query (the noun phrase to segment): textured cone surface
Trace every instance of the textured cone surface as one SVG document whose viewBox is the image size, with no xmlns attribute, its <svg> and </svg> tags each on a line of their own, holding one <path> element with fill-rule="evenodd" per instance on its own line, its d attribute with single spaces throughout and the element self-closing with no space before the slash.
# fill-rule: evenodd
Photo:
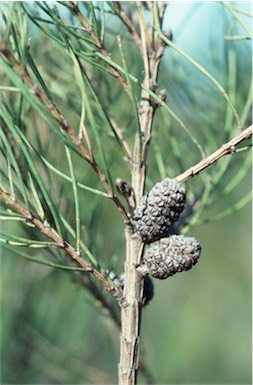
<svg viewBox="0 0 253 385">
<path fill-rule="evenodd" d="M 133 221 L 135 230 L 140 236 L 145 243 L 152 243 L 164 237 L 168 236 L 171 225 L 178 220 L 180 213 L 183 211 L 185 203 L 185 190 L 176 179 L 165 178 L 162 182 L 157 183 L 149 192 L 142 197 L 139 205 L 134 212 Z"/>
<path fill-rule="evenodd" d="M 175 273 L 185 271 L 191 269 L 197 262 L 201 252 L 201 246 L 195 238 L 191 237 L 186 237 L 183 235 L 173 235 L 171 236 L 160 240 L 153 243 L 149 248 L 144 255 L 143 262 L 148 268 L 151 275 L 155 278 L 164 279 L 175 274 Z"/>
</svg>

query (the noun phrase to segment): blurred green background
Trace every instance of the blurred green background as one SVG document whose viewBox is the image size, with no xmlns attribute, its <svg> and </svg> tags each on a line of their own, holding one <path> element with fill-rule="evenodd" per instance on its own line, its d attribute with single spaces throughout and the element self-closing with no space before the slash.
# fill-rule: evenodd
<svg viewBox="0 0 253 385">
<path fill-rule="evenodd" d="M 251 188 L 250 155 L 248 150 L 231 156 L 231 163 L 224 158 L 198 176 L 184 183 L 189 198 L 213 179 L 224 168 L 223 176 L 208 198 L 201 216 L 186 227 L 187 235 L 195 236 L 202 245 L 202 255 L 198 264 L 189 272 L 176 275 L 165 281 L 155 280 L 155 298 L 143 311 L 142 330 L 142 355 L 157 384 L 251 384 L 251 203 L 243 204 L 243 199 Z M 1 362 L 1 384 L 116 384 L 119 343 L 118 331 L 89 294 L 80 286 L 72 273 L 53 269 L 21 259 L 2 249 L 1 254 Z M 241 116 L 245 111 L 245 105 L 251 92 L 251 42 L 247 40 L 228 40 L 223 38 L 228 35 L 245 36 L 245 31 L 223 4 L 213 2 L 179 3 L 171 2 L 167 9 L 164 28 L 172 28 L 175 43 L 213 74 L 229 92 Z M 167 90 L 167 103 L 191 129 L 209 154 L 238 132 L 233 116 L 223 97 L 208 79 L 175 51 L 167 48 L 162 63 L 158 88 Z M 82 233 L 83 239 L 103 267 L 120 273 L 123 269 L 125 247 L 123 223 L 112 203 L 87 191 L 80 190 Z M 65 51 L 29 22 L 27 37 L 32 36 L 31 48 L 34 59 L 63 114 L 74 127 L 78 127 L 80 111 L 80 93 L 71 60 Z M 159 109 L 155 119 L 148 163 L 147 189 L 166 176 L 174 177 L 200 160 L 198 152 L 179 127 L 164 110 Z M 128 99 L 117 82 L 94 68 L 90 75 L 107 112 L 114 117 L 132 146 L 136 129 L 134 113 Z M 5 95 L 15 115 L 22 104 L 21 120 L 31 141 L 39 133 L 42 153 L 58 168 L 67 171 L 67 161 L 57 138 L 20 96 Z M 138 77 L 142 78 L 142 63 L 136 48 L 121 25 L 116 23 L 114 15 L 107 13 L 106 18 L 108 29 L 106 44 L 114 59 L 120 61 L 115 35 L 120 33 L 124 44 L 129 71 Z M 104 127 L 102 118 L 97 115 L 97 123 L 113 179 L 119 177 L 129 180 L 130 176 L 127 164 L 112 137 Z M 45 179 L 61 212 L 73 223 L 75 218 L 72 188 L 52 173 L 51 178 Z M 95 174 L 78 158 L 74 158 L 77 179 L 94 188 L 101 189 Z M 26 230 L 17 224 L 1 222 L 3 232 L 27 236 Z M 36 4 L 23 3 L 30 13 L 46 17 Z M 225 215 L 239 202 L 243 207 L 230 215 Z M 247 4 L 233 1 L 233 5 L 248 11 Z M 250 124 L 250 107 L 244 119 L 244 127 Z M 35 256 L 48 257 L 45 251 L 33 251 Z M 244 22 L 248 25 L 250 18 L 240 14 Z M 68 18 L 57 2 L 58 11 Z M 1 71 L 1 81 L 5 84 L 5 74 Z M 129 9 L 134 15 L 134 5 L 129 4 Z M 0 5 L 7 12 L 7 2 Z M 140 373 L 139 383 L 145 382 Z"/>
</svg>

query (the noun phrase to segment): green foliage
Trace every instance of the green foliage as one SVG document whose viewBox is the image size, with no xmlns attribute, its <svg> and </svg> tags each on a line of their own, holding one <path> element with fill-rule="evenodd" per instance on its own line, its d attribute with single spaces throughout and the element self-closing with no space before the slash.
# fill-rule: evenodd
<svg viewBox="0 0 253 385">
<path fill-rule="evenodd" d="M 158 89 L 167 89 L 167 101 L 162 101 L 157 90 L 147 89 L 143 82 L 143 64 L 140 53 L 124 23 L 114 2 L 80 2 L 81 20 L 71 2 L 1 3 L 3 37 L 1 42 L 0 99 L 0 146 L 1 188 L 60 235 L 96 267 L 102 271 L 109 269 L 119 273 L 123 270 L 124 242 L 124 223 L 113 201 L 108 199 L 108 188 L 116 194 L 114 183 L 117 177 L 130 181 L 131 161 L 136 135 L 142 140 L 138 107 L 143 88 L 159 106 L 154 122 L 148 158 L 147 190 L 167 176 L 175 177 L 217 149 L 249 124 L 252 101 L 251 86 L 251 51 L 248 40 L 251 36 L 242 12 L 230 4 L 223 2 L 219 6 L 235 18 L 237 28 L 229 26 L 223 31 L 225 63 L 214 76 L 207 57 L 200 64 L 191 52 L 187 52 L 158 29 L 161 37 L 167 47 L 162 61 Z M 188 196 L 188 216 L 182 218 L 180 230 L 184 233 L 195 232 L 203 245 L 203 264 L 189 276 L 175 277 L 169 282 L 157 284 L 154 303 L 145 311 L 143 328 L 144 354 L 157 383 L 200 383 L 209 382 L 249 384 L 250 373 L 249 318 L 250 297 L 249 282 L 250 221 L 249 217 L 251 153 L 248 139 L 234 155 L 225 157 L 185 184 Z M 3 358 L 2 383 L 114 383 L 116 379 L 117 343 L 117 331 L 110 326 L 90 294 L 82 289 L 79 278 L 80 267 L 73 267 L 56 245 L 4 203 L 0 213 L 1 223 L 3 302 Z M 65 121 L 93 157 L 109 184 L 107 188 L 90 162 L 65 129 Z M 138 17 L 135 5 L 130 3 L 122 5 L 131 19 Z M 112 308 L 119 312 L 114 301 L 107 296 Z M 93 26 L 91 31 L 85 29 L 85 22 Z M 158 28 L 156 7 L 154 3 L 155 22 Z M 40 263 L 29 264 L 27 259 Z M 51 266 L 53 270 L 40 264 Z"/>
</svg>

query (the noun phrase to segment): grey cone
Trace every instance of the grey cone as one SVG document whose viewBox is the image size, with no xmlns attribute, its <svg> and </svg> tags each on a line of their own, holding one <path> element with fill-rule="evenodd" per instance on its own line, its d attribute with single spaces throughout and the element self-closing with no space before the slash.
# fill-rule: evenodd
<svg viewBox="0 0 253 385">
<path fill-rule="evenodd" d="M 134 230 L 140 236 L 144 243 L 152 243 L 164 237 L 168 236 L 172 224 L 178 220 L 180 214 L 183 210 L 185 205 L 185 199 L 186 197 L 184 189 L 176 179 L 166 178 L 161 182 L 157 183 L 149 192 L 142 197 L 139 206 L 135 209 L 133 217 Z"/>
<path fill-rule="evenodd" d="M 143 263 L 148 269 L 150 274 L 155 278 L 164 279 L 175 274 L 175 273 L 185 271 L 190 269 L 196 264 L 201 253 L 201 246 L 195 238 L 191 237 L 186 237 L 183 235 L 173 235 L 169 237 L 161 239 L 151 244 L 149 248 L 145 253 L 143 259 Z"/>
</svg>

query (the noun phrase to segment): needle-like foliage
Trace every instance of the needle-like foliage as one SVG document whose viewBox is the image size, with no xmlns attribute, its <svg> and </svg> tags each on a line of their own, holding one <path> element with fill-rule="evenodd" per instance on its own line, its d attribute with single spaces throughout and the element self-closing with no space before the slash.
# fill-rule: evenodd
<svg viewBox="0 0 253 385">
<path fill-rule="evenodd" d="M 252 106 L 250 48 L 246 43 L 253 38 L 247 20 L 253 16 L 226 1 L 218 4 L 229 24 L 216 39 L 222 39 L 224 64 L 219 70 L 209 61 L 218 62 L 219 51 L 210 44 L 210 56 L 199 59 L 197 54 L 184 47 L 178 36 L 164 27 L 171 5 L 164 2 L 43 2 L 1 2 L 0 80 L 0 180 L 1 218 L 0 244 L 2 249 L 3 279 L 10 276 L 16 291 L 27 281 L 40 288 L 43 297 L 38 296 L 38 313 L 54 307 L 71 317 L 68 351 L 57 345 L 61 339 L 59 330 L 36 326 L 28 316 L 29 296 L 23 293 L 24 310 L 20 316 L 20 326 L 17 330 L 21 357 L 14 358 L 19 380 L 10 369 L 11 344 L 9 344 L 2 382 L 7 383 L 51 383 L 111 383 L 116 381 L 113 370 L 117 359 L 108 333 L 102 334 L 100 324 L 93 319 L 99 313 L 94 303 L 112 320 L 114 337 L 121 330 L 118 378 L 121 385 L 136 384 L 139 368 L 144 382 L 191 382 L 191 374 L 188 378 L 166 374 L 150 363 L 156 356 L 142 354 L 139 362 L 141 313 L 147 291 L 140 269 L 145 245 L 135 232 L 134 213 L 145 192 L 152 189 L 155 183 L 169 177 L 184 183 L 187 194 L 186 207 L 172 232 L 185 234 L 236 216 L 251 200 L 248 179 L 251 166 L 250 139 L 252 132 L 250 116 Z M 64 270 L 89 296 L 89 315 L 83 315 L 83 300 L 60 280 Z M 22 277 L 12 265 L 26 268 L 30 261 L 35 262 L 32 272 L 25 271 Z M 106 348 L 103 357 L 94 342 L 97 327 L 100 340 Z M 176 339 L 169 348 L 180 365 L 181 358 L 176 351 Z M 86 339 L 92 351 L 84 350 L 88 357 L 79 356 Z M 124 284 L 111 273 L 124 271 Z M 30 339 L 31 344 L 24 353 L 22 342 Z M 7 309 L 13 299 L 7 294 L 4 301 Z M 214 381 L 210 374 L 199 381 Z M 247 375 L 243 372 L 239 381 L 246 382 Z M 39 277 L 34 284 L 31 278 L 34 272 Z M 11 322 L 19 318 L 13 310 Z M 49 350 L 53 355 L 52 361 L 45 355 Z M 232 381 L 229 375 L 220 380 Z M 54 274 L 56 280 L 50 281 L 50 274 Z M 56 301 L 51 303 L 50 292 Z M 49 293 L 45 288 L 48 279 Z M 88 330 L 93 327 L 90 338 Z M 212 235 L 209 242 L 215 243 Z"/>
</svg>

